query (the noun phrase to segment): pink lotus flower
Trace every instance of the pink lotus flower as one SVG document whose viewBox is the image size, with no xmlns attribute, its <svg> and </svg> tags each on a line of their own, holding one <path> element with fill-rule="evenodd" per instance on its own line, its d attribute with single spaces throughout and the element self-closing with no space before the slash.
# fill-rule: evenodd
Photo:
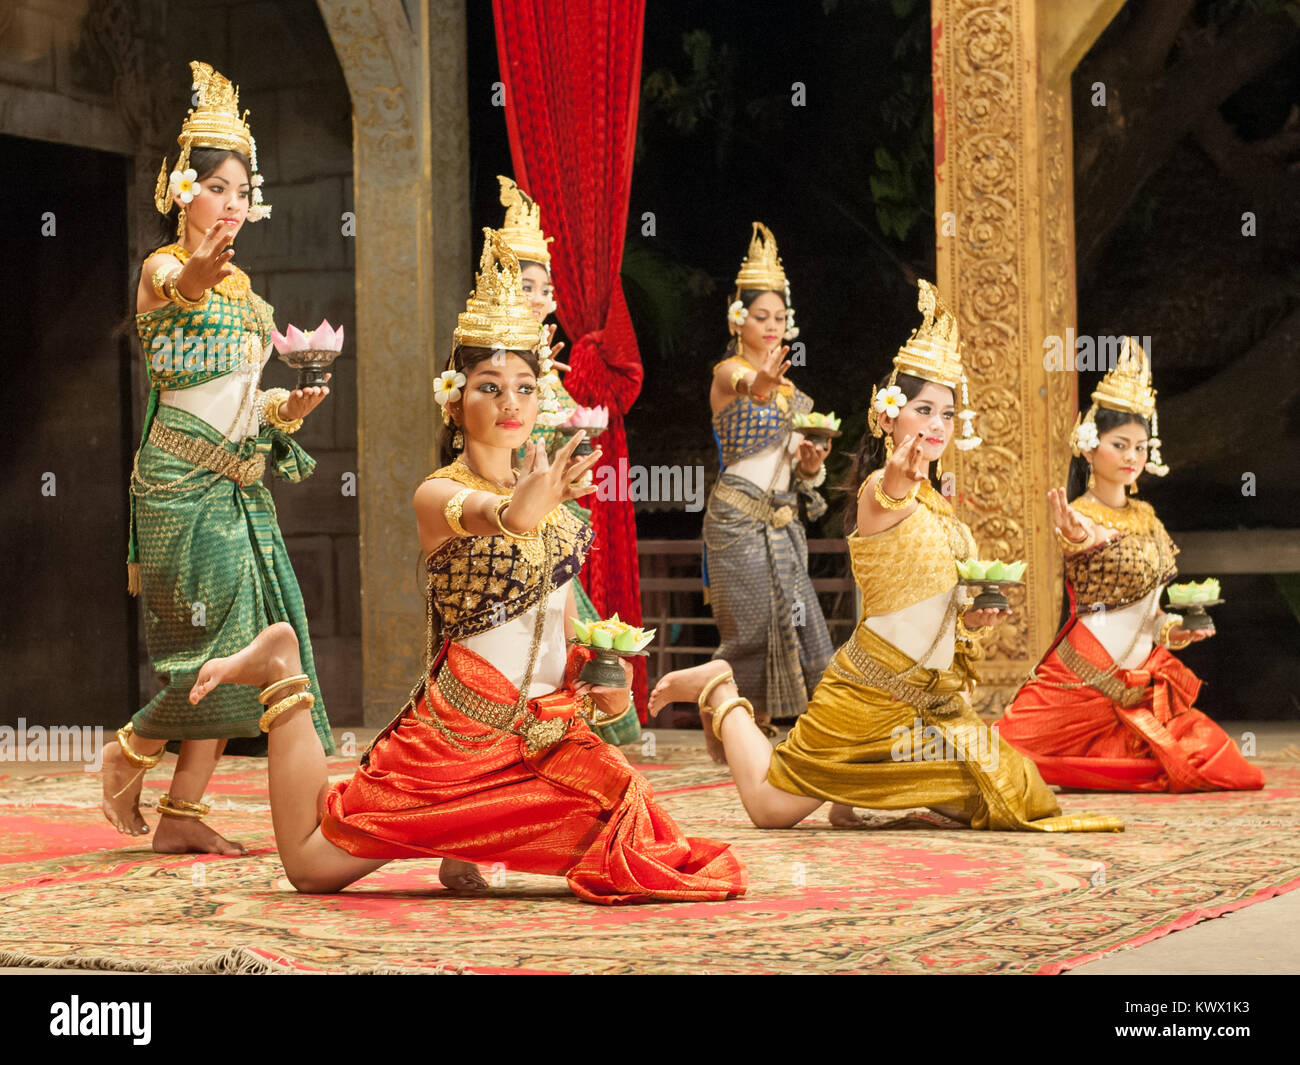
<svg viewBox="0 0 1300 1065">
<path fill-rule="evenodd" d="M 608 428 L 609 422 L 608 408 L 602 405 L 589 408 L 578 406 L 571 414 L 566 426 L 571 428 L 602 429 Z"/>
<path fill-rule="evenodd" d="M 305 333 L 292 324 L 288 326 L 287 334 L 282 334 L 273 328 L 271 335 L 276 351 L 282 354 L 296 351 L 311 350 L 326 350 L 341 351 L 344 340 L 344 327 L 340 326 L 336 331 L 324 318 L 321 324 L 313 331 Z"/>
</svg>

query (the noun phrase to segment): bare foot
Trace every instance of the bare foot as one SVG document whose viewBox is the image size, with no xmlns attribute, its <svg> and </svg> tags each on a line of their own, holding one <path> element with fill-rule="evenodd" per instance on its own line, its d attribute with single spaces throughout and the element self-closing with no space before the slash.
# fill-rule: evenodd
<svg viewBox="0 0 1300 1065">
<path fill-rule="evenodd" d="M 951 820 L 964 824 L 969 825 L 971 820 L 971 815 L 965 811 L 964 807 L 956 806 L 933 805 L 928 808 L 938 814 Z"/>
<path fill-rule="evenodd" d="M 670 672 L 661 678 L 650 695 L 649 711 L 655 717 L 662 708 L 675 702 L 698 702 L 699 695 L 711 680 L 731 670 L 726 660 L 714 659 L 695 667 Z M 702 710 L 701 717 L 709 757 L 717 764 L 726 765 L 725 746 L 713 730 L 711 713 Z"/>
<path fill-rule="evenodd" d="M 196 704 L 207 694 L 223 683 L 245 684 L 263 688 L 274 682 L 301 672 L 297 638 L 292 626 L 284 621 L 270 625 L 260 632 L 251 643 L 235 654 L 227 657 L 210 659 L 201 666 L 198 678 L 190 693 L 190 701 Z"/>
<path fill-rule="evenodd" d="M 133 836 L 146 835 L 150 830 L 140 812 L 138 805 L 143 783 L 144 773 L 130 764 L 122 753 L 120 746 L 116 741 L 103 747 L 102 772 L 102 809 L 109 822 L 122 833 Z"/>
<path fill-rule="evenodd" d="M 449 891 L 466 894 L 481 894 L 487 891 L 490 886 L 482 876 L 477 866 L 472 863 L 444 857 L 439 870 L 439 880 Z"/>
<path fill-rule="evenodd" d="M 865 823 L 864 819 L 854 812 L 853 808 L 848 805 L 833 803 L 829 812 L 828 819 L 831 825 L 837 827 L 859 827 Z"/>
<path fill-rule="evenodd" d="M 208 853 L 226 856 L 239 856 L 247 853 L 243 845 L 229 841 L 206 825 L 199 819 L 162 815 L 153 840 L 153 849 L 156 853 L 171 854 L 194 853 Z"/>
</svg>

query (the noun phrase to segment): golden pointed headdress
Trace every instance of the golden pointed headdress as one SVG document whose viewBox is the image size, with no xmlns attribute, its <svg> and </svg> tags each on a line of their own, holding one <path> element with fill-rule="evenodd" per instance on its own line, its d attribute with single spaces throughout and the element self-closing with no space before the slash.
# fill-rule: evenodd
<svg viewBox="0 0 1300 1065">
<path fill-rule="evenodd" d="M 453 346 L 499 348 L 510 351 L 533 351 L 539 343 L 539 325 L 533 317 L 521 285 L 521 274 L 518 257 L 499 231 L 484 228 L 485 239 L 474 291 L 468 297 L 465 311 L 459 314 L 453 336 Z"/>
<path fill-rule="evenodd" d="M 1092 403 L 1085 415 L 1077 416 L 1070 440 L 1072 453 L 1077 456 L 1098 446 L 1095 417 L 1098 407 L 1134 414 L 1146 419 L 1150 425 L 1149 455 L 1145 470 L 1158 476 L 1165 476 L 1169 469 L 1162 461 L 1156 409 L 1156 391 L 1151 386 L 1151 368 L 1149 358 L 1136 338 L 1125 335 L 1114 367 L 1108 371 L 1092 394 Z"/>
<path fill-rule="evenodd" d="M 164 156 L 155 188 L 155 205 L 159 213 L 167 214 L 173 204 L 169 175 L 172 171 L 184 172 L 188 166 L 191 148 L 202 147 L 242 152 L 248 158 L 251 166 L 252 201 L 247 220 L 254 222 L 270 214 L 271 206 L 262 202 L 262 180 L 258 170 L 256 143 L 247 120 L 248 110 L 239 115 L 238 88 L 209 64 L 195 60 L 190 62 L 197 105 L 190 108 L 177 140 L 182 150 L 175 166 L 170 169 Z"/>
<path fill-rule="evenodd" d="M 748 251 L 736 278 L 734 299 L 739 297 L 741 292 L 752 290 L 774 291 L 782 294 L 789 305 L 789 286 L 772 232 L 764 223 L 754 221 L 752 225 L 753 229 Z"/>
<path fill-rule="evenodd" d="M 498 232 L 520 260 L 537 262 L 543 265 L 550 265 L 550 252 L 547 246 L 553 239 L 544 235 L 540 223 L 540 206 L 534 201 L 508 177 L 498 175 L 500 190 L 500 202 L 507 208 L 504 223 Z"/>
<path fill-rule="evenodd" d="M 971 450 L 983 441 L 973 433 L 972 422 L 977 413 L 970 408 L 967 380 L 961 362 L 959 329 L 956 316 L 946 305 L 933 285 L 924 279 L 918 279 L 918 309 L 923 313 L 923 320 L 896 354 L 885 393 L 895 392 L 889 401 L 877 400 L 877 389 L 873 387 L 867 422 L 874 436 L 884 435 L 879 423 L 880 414 L 889 413 L 891 407 L 904 405 L 909 397 L 903 396 L 895 385 L 900 373 L 951 388 L 956 396 L 959 389 L 962 409 L 957 416 L 964 424 L 955 445 L 961 450 Z"/>
</svg>

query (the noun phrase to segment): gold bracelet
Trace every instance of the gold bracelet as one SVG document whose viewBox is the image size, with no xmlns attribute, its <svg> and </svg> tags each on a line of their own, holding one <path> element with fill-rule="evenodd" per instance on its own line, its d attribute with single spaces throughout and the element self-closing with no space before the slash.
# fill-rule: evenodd
<svg viewBox="0 0 1300 1065">
<path fill-rule="evenodd" d="M 136 752 L 131 748 L 130 737 L 134 734 L 133 723 L 129 722 L 116 732 L 117 738 L 121 752 L 128 762 L 137 769 L 151 769 L 157 766 L 162 759 L 163 749 L 153 755 L 144 755 Z"/>
<path fill-rule="evenodd" d="M 194 803 L 173 798 L 168 793 L 157 799 L 156 808 L 160 813 L 174 816 L 199 819 L 207 815 L 211 809 L 210 804 L 200 803 Z"/>
<path fill-rule="evenodd" d="M 733 372 L 730 381 L 732 389 L 739 394 L 745 394 L 749 389 L 748 383 L 745 380 L 745 375 L 748 371 L 742 368 Z M 743 393 L 740 386 L 745 383 L 745 388 Z"/>
<path fill-rule="evenodd" d="M 309 684 L 309 678 L 307 674 L 301 673 L 273 683 L 262 690 L 259 694 L 259 702 L 263 705 L 269 705 L 283 689 L 296 684 Z"/>
<path fill-rule="evenodd" d="M 919 489 L 919 481 L 906 496 L 897 499 L 886 494 L 883 489 L 883 475 L 876 481 L 874 487 L 874 496 L 876 500 L 884 509 L 893 510 L 903 509 L 912 504 Z"/>
<path fill-rule="evenodd" d="M 153 290 L 158 298 L 164 300 L 169 300 L 169 297 L 165 289 L 164 284 L 168 275 L 168 271 L 172 269 L 169 263 L 158 268 L 153 275 L 151 283 Z"/>
<path fill-rule="evenodd" d="M 475 490 L 470 488 L 463 488 L 455 493 L 448 501 L 444 509 L 444 517 L 453 534 L 459 537 L 467 537 L 472 535 L 463 525 L 461 521 L 463 506 L 466 499 Z"/>
<path fill-rule="evenodd" d="M 1190 636 L 1176 643 L 1172 641 L 1171 634 L 1173 629 L 1181 626 L 1185 620 L 1182 616 L 1175 614 L 1166 614 L 1166 620 L 1162 625 L 1156 640 L 1157 645 L 1165 647 L 1170 650 L 1180 650 L 1190 645 L 1193 641 Z"/>
<path fill-rule="evenodd" d="M 263 732 L 268 732 L 273 721 L 280 715 L 301 705 L 305 705 L 309 710 L 314 707 L 315 701 L 313 694 L 305 690 L 290 695 L 271 706 L 259 719 L 259 729 Z"/>
<path fill-rule="evenodd" d="M 732 671 L 726 671 L 709 681 L 701 692 L 697 700 L 697 704 L 702 712 L 707 710 L 707 706 L 708 698 L 717 687 L 724 683 L 734 679 L 734 675 Z"/>
<path fill-rule="evenodd" d="M 748 699 L 738 695 L 725 701 L 712 711 L 713 715 L 713 729 L 716 736 L 721 740 L 720 728 L 725 716 L 733 709 L 738 706 L 744 707 L 750 718 L 754 720 L 754 708 Z"/>
<path fill-rule="evenodd" d="M 963 613 L 957 616 L 958 635 L 977 639 L 981 639 L 991 634 L 994 630 L 995 626 L 991 625 L 982 626 L 975 629 L 970 629 L 966 626 Z"/>
<path fill-rule="evenodd" d="M 511 496 L 506 496 L 496 506 L 494 510 L 494 518 L 503 535 L 513 540 L 528 542 L 537 541 L 541 537 L 536 533 L 530 534 L 516 534 L 505 527 L 502 518 L 502 513 L 512 500 Z"/>
<path fill-rule="evenodd" d="M 1071 554 L 1079 552 L 1093 545 L 1094 541 L 1093 531 L 1088 531 L 1083 539 L 1078 541 L 1070 540 L 1059 527 L 1054 529 L 1054 533 L 1057 540 L 1064 552 Z"/>
<path fill-rule="evenodd" d="M 279 410 L 280 404 L 288 399 L 288 393 L 281 389 L 268 390 L 267 397 L 263 409 L 264 419 L 267 424 L 287 434 L 294 434 L 303 424 L 303 418 L 287 421 L 281 417 Z"/>
<path fill-rule="evenodd" d="M 207 289 L 203 290 L 202 296 L 193 300 L 186 297 L 180 292 L 178 286 L 181 270 L 178 269 L 167 276 L 164 282 L 164 290 L 168 299 L 183 309 L 197 309 L 203 307 L 207 302 L 209 293 Z"/>
</svg>

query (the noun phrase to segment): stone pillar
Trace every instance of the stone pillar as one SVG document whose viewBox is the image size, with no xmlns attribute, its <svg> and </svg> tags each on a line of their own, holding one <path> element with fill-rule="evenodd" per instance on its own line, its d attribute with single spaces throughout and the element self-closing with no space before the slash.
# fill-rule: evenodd
<svg viewBox="0 0 1300 1065">
<path fill-rule="evenodd" d="M 454 0 L 425 0 L 416 7 L 418 24 L 412 25 L 400 0 L 317 0 L 349 87 L 353 107 L 356 270 L 358 441 L 364 718 L 367 725 L 382 725 L 394 716 L 420 675 L 425 633 L 420 559 L 411 504 L 413 491 L 434 467 L 434 444 L 438 417 L 430 384 L 449 343 L 457 301 L 472 282 L 464 220 L 468 214 L 468 119 L 466 106 L 464 6 Z"/>
<path fill-rule="evenodd" d="M 1026 586 L 1010 595 L 1015 617 L 984 642 L 990 660 L 982 666 L 981 710 L 998 710 L 1049 646 L 1057 629 L 1063 586 L 1062 566 L 1044 496 L 1049 487 L 1064 485 L 1070 455 L 1067 438 L 1077 410 L 1077 374 L 1044 370 L 1044 339 L 1076 326 L 1070 72 L 1123 0 L 1087 0 L 1061 5 L 1022 0 L 932 0 L 932 20 L 938 286 L 959 318 L 976 429 L 985 443 L 971 452 L 952 451 L 956 465 L 960 515 L 973 527 L 981 557 L 1027 560 Z"/>
</svg>

